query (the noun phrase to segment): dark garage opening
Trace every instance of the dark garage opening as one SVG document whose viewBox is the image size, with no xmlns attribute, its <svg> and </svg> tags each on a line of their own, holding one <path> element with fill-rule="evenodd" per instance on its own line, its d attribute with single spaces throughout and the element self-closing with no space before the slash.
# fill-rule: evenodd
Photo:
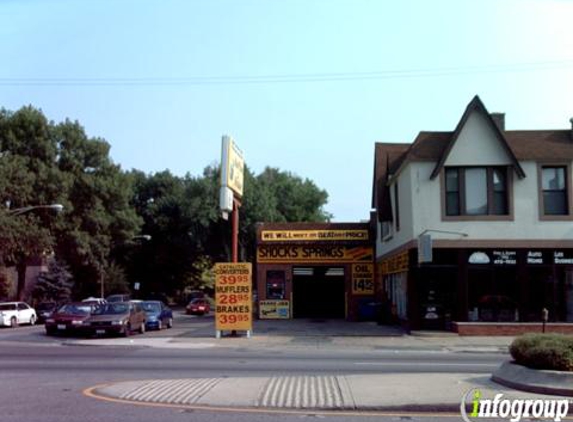
<svg viewBox="0 0 573 422">
<path fill-rule="evenodd" d="M 343 267 L 293 267 L 293 318 L 345 318 L 345 276 Z"/>
</svg>

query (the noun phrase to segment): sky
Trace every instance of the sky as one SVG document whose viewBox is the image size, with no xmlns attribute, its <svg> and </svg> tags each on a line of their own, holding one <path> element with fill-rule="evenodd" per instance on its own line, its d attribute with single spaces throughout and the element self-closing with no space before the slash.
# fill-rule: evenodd
<svg viewBox="0 0 573 422">
<path fill-rule="evenodd" d="M 38 106 L 51 121 L 79 120 L 90 137 L 102 137 L 111 144 L 111 158 L 125 169 L 136 168 L 150 174 L 167 169 L 177 175 L 201 175 L 205 167 L 220 162 L 222 134 L 231 135 L 243 151 L 248 167 L 258 174 L 268 165 L 311 180 L 330 195 L 326 208 L 336 222 L 355 222 L 368 219 L 370 213 L 375 142 L 412 142 L 419 131 L 453 131 L 472 96 L 478 94 L 490 112 L 505 112 L 507 129 L 568 129 L 573 115 L 573 0 L 205 0 L 0 0 L 0 107 L 15 111 L 25 105 Z"/>
</svg>

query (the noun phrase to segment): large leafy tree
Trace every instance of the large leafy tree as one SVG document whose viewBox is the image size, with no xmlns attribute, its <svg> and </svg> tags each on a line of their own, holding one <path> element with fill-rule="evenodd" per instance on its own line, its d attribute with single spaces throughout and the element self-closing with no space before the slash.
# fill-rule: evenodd
<svg viewBox="0 0 573 422">
<path fill-rule="evenodd" d="M 29 258 L 38 256 L 50 251 L 55 251 L 58 258 L 67 262 L 77 281 L 75 286 L 76 294 L 94 293 L 97 282 L 107 269 L 111 251 L 116 244 L 120 244 L 134 235 L 138 230 L 140 220 L 129 202 L 132 196 L 130 179 L 109 157 L 109 144 L 101 139 L 88 137 L 79 123 L 67 121 L 57 124 L 48 121 L 40 110 L 30 107 L 25 107 L 15 112 L 0 110 L 0 223 L 2 230 L 0 237 L 0 256 L 4 265 L 15 265 L 18 270 L 18 295 L 22 296 L 26 265 Z M 51 210 L 40 208 L 21 214 L 13 211 L 20 208 L 55 203 L 64 204 L 64 212 L 56 217 Z"/>
<path fill-rule="evenodd" d="M 51 231 L 54 227 L 55 222 L 49 210 L 42 209 L 28 213 L 19 214 L 17 210 L 25 207 L 42 204 L 49 204 L 60 201 L 67 188 L 65 179 L 55 164 L 57 157 L 57 143 L 51 135 L 51 125 L 39 110 L 29 107 L 25 107 L 14 114 L 0 109 L 0 224 L 2 228 L 0 236 L 0 255 L 3 265 L 16 265 L 18 276 L 18 297 L 23 298 L 26 266 L 29 259 L 41 255 L 50 249 L 55 243 Z"/>
<path fill-rule="evenodd" d="M 231 252 L 231 222 L 222 219 L 219 209 L 219 168 L 209 165 L 199 177 L 177 177 L 167 171 L 149 175 L 139 172 L 132 173 L 135 183 L 134 207 L 144 220 L 142 231 L 152 236 L 152 241 L 131 250 L 132 254 L 129 263 L 130 275 L 142 283 L 142 288 L 148 293 L 160 291 L 173 295 L 184 288 L 211 288 L 212 279 L 205 271 L 213 262 L 229 260 Z M 278 169 L 267 168 L 258 176 L 246 167 L 245 172 L 245 188 L 240 211 L 240 241 L 242 257 L 247 260 L 253 260 L 255 239 L 255 226 L 257 222 L 327 221 L 331 216 L 323 210 L 328 195 L 312 182 Z"/>
</svg>

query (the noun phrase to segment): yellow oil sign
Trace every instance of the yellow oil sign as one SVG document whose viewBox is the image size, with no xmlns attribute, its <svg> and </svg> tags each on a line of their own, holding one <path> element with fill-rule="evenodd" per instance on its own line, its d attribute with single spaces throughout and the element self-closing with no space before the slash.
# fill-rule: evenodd
<svg viewBox="0 0 573 422">
<path fill-rule="evenodd" d="M 374 295 L 374 268 L 373 264 L 360 263 L 362 264 L 352 264 L 352 295 Z"/>
</svg>

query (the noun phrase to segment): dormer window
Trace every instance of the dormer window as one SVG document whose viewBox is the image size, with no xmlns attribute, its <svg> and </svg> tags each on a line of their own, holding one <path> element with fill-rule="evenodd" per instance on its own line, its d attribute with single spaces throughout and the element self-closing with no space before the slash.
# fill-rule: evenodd
<svg viewBox="0 0 573 422">
<path fill-rule="evenodd" d="M 500 216 L 509 215 L 508 198 L 508 174 L 507 167 L 446 167 L 445 172 L 445 216 Z"/>
</svg>

